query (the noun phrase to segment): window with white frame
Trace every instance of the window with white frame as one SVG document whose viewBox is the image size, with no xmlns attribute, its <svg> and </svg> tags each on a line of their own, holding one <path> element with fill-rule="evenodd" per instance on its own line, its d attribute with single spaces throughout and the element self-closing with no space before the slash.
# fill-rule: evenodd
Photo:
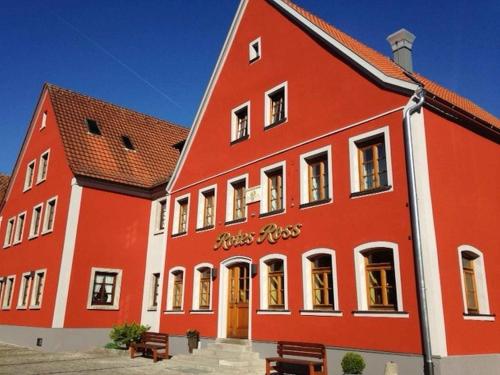
<svg viewBox="0 0 500 375">
<path fill-rule="evenodd" d="M 351 194 L 360 195 L 375 192 L 390 190 L 392 186 L 392 175 L 389 130 L 388 126 L 349 138 L 350 166 Z"/>
<path fill-rule="evenodd" d="M 168 279 L 167 302 L 167 311 L 179 312 L 183 312 L 184 298 L 184 291 L 185 271 L 185 267 L 176 267 L 170 270 Z"/>
<path fill-rule="evenodd" d="M 490 311 L 483 253 L 479 250 L 469 245 L 463 245 L 458 247 L 459 255 L 459 261 L 461 273 L 462 294 L 463 298 L 464 312 L 464 316 L 473 316 L 490 315 Z"/>
<path fill-rule="evenodd" d="M 46 127 L 47 115 L 47 111 L 44 111 L 42 115 L 41 125 L 40 126 L 40 130 L 44 129 Z"/>
<path fill-rule="evenodd" d="M 34 308 L 37 309 L 41 308 L 45 283 L 46 274 L 46 270 L 38 270 L 34 272 L 34 277 L 32 289 L 31 293 L 30 308 Z"/>
<path fill-rule="evenodd" d="M 304 302 L 304 312 L 334 312 L 339 310 L 337 276 L 335 251 L 328 249 L 316 249 L 307 252 L 302 255 Z"/>
<path fill-rule="evenodd" d="M 192 311 L 210 311 L 212 307 L 212 301 L 211 303 L 212 293 L 212 286 L 213 268 L 212 264 L 206 263 L 195 265 L 194 270 L 193 290 Z"/>
<path fill-rule="evenodd" d="M 46 180 L 48 171 L 49 162 L 50 150 L 46 150 L 40 157 L 37 179 L 37 184 L 42 182 Z"/>
<path fill-rule="evenodd" d="M 36 163 L 36 160 L 32 160 L 27 166 L 25 177 L 23 192 L 28 190 L 32 187 L 33 183 L 34 176 Z"/>
<path fill-rule="evenodd" d="M 5 282 L 5 288 L 2 300 L 2 308 L 5 309 L 9 309 L 11 305 L 15 283 L 15 275 L 10 275 L 12 276 L 7 276 Z"/>
<path fill-rule="evenodd" d="M 54 227 L 55 218 L 57 201 L 57 197 L 55 197 L 48 200 L 45 207 L 45 212 L 43 224 L 42 234 L 48 233 L 53 231 Z"/>
<path fill-rule="evenodd" d="M 166 222 L 166 207 L 167 203 L 166 199 L 162 199 L 158 201 L 157 201 L 155 207 L 156 205 L 155 224 L 156 233 L 164 231 Z"/>
<path fill-rule="evenodd" d="M 172 235 L 178 235 L 187 233 L 188 226 L 189 212 L 189 202 L 190 194 L 186 194 L 175 199 L 173 220 Z"/>
<path fill-rule="evenodd" d="M 213 185 L 200 190 L 198 196 L 197 228 L 198 229 L 207 229 L 215 227 L 216 199 L 216 185 Z"/>
<path fill-rule="evenodd" d="M 260 313 L 268 311 L 274 312 L 287 311 L 288 307 L 287 273 L 287 260 L 286 256 L 279 254 L 270 254 L 260 259 L 259 263 L 261 292 L 260 299 Z"/>
<path fill-rule="evenodd" d="M 122 270 L 118 269 L 99 268 L 93 267 L 91 270 L 89 290 L 87 305 L 87 309 L 94 309 L 117 310 L 119 309 L 119 304 L 121 288 Z"/>
<path fill-rule="evenodd" d="M 312 205 L 325 203 L 331 200 L 333 195 L 332 182 L 331 151 L 331 146 L 328 146 L 300 155 L 300 181 L 301 205 Z"/>
<path fill-rule="evenodd" d="M 287 95 L 288 97 L 287 88 L 287 81 L 281 84 L 272 88 L 265 93 L 265 127 L 270 127 L 284 122 L 287 120 L 288 112 Z"/>
<path fill-rule="evenodd" d="M 149 306 L 150 306 L 149 310 L 156 310 L 158 305 L 159 294 L 160 282 L 160 273 L 154 273 L 151 275 L 150 294 L 150 301 Z"/>
<path fill-rule="evenodd" d="M 14 239 L 14 244 L 20 243 L 22 240 L 26 216 L 26 212 L 24 212 L 18 215 L 16 225 Z"/>
<path fill-rule="evenodd" d="M 2 296 L 3 298 L 3 293 L 5 289 L 5 286 L 6 278 L 2 277 L 0 277 L 0 304 L 1 306 Z"/>
<path fill-rule="evenodd" d="M 28 305 L 29 297 L 31 286 L 32 276 L 33 276 L 31 272 L 27 272 L 22 274 L 20 288 L 19 292 L 17 308 L 20 309 L 26 309 Z"/>
<path fill-rule="evenodd" d="M 249 62 L 251 63 L 261 58 L 261 39 L 260 37 L 249 43 Z"/>
<path fill-rule="evenodd" d="M 231 142 L 242 140 L 248 138 L 250 134 L 250 102 L 247 102 L 235 108 L 231 112 Z"/>
<path fill-rule="evenodd" d="M 363 312 L 403 312 L 403 307 L 401 283 L 398 248 L 396 244 L 388 242 L 374 242 L 357 246 L 354 251 L 357 295 L 358 303 L 358 311 Z"/>
<path fill-rule="evenodd" d="M 285 190 L 286 185 L 285 180 L 285 162 L 281 162 L 272 165 L 265 168 L 261 169 L 261 193 L 260 208 L 261 214 L 280 212 L 284 210 L 285 204 Z"/>
<path fill-rule="evenodd" d="M 11 217 L 7 222 L 6 227 L 6 232 L 4 240 L 4 245 L 2 246 L 6 247 L 10 246 L 12 244 L 14 235 L 15 217 Z"/>
<path fill-rule="evenodd" d="M 239 221 L 243 221 L 247 216 L 246 194 L 248 175 L 244 175 L 229 180 L 227 186 L 226 218 L 226 222 Z"/>
<path fill-rule="evenodd" d="M 33 208 L 29 234 L 29 239 L 34 238 L 38 236 L 40 232 L 42 213 L 43 204 L 39 204 Z"/>
</svg>

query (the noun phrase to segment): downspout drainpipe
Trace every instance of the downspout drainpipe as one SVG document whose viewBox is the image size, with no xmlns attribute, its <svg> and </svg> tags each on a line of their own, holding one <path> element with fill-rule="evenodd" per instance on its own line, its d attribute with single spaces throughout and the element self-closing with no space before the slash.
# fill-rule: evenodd
<svg viewBox="0 0 500 375">
<path fill-rule="evenodd" d="M 434 365 L 432 359 L 429 320 L 427 305 L 425 281 L 423 271 L 424 267 L 423 262 L 422 246 L 418 205 L 418 200 L 416 188 L 415 163 L 411 131 L 411 115 L 422 108 L 425 99 L 423 89 L 420 87 L 415 93 L 416 102 L 404 110 L 404 132 L 406 164 L 409 192 L 410 209 L 412 232 L 412 240 L 415 256 L 416 265 L 417 287 L 419 306 L 419 311 L 421 324 L 424 356 L 424 375 L 434 375 Z"/>
</svg>

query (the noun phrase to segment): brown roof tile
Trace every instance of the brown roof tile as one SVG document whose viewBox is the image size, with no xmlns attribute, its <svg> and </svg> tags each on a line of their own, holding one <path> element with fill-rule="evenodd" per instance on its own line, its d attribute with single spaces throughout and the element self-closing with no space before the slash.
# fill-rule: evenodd
<svg viewBox="0 0 500 375">
<path fill-rule="evenodd" d="M 0 207 L 6 192 L 7 191 L 10 178 L 10 177 L 6 175 L 0 174 Z"/>
<path fill-rule="evenodd" d="M 416 73 L 410 74 L 389 58 L 360 42 L 325 21 L 288 0 L 282 0 L 298 13 L 363 59 L 371 64 L 388 76 L 408 82 L 415 82 L 409 77 L 412 77 L 423 84 L 426 91 L 432 94 L 474 116 L 500 129 L 500 120 L 495 116 L 475 104 L 471 101 L 459 95 Z"/>
<path fill-rule="evenodd" d="M 173 171 L 180 153 L 173 145 L 185 139 L 189 129 L 168 122 L 53 85 L 46 85 L 53 106 L 69 165 L 74 174 L 106 180 L 144 188 L 151 188 L 167 181 Z M 102 135 L 89 134 L 86 119 L 96 120 Z M 133 151 L 126 149 L 122 141 L 122 136 L 129 136 L 135 148 Z"/>
</svg>

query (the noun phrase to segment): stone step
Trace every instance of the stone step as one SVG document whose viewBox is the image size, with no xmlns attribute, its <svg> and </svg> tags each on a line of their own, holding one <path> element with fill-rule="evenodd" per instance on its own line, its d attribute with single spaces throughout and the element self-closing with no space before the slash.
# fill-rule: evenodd
<svg viewBox="0 0 500 375">
<path fill-rule="evenodd" d="M 195 349 L 193 352 L 193 356 L 204 357 L 213 357 L 223 359 L 229 359 L 233 358 L 240 359 L 247 359 L 245 360 L 258 359 L 260 354 L 256 352 L 246 351 L 244 352 L 226 351 L 217 350 L 213 348 L 207 348 L 205 349 Z"/>
<path fill-rule="evenodd" d="M 248 343 L 248 345 L 233 344 L 227 343 L 218 342 L 214 343 L 209 343 L 207 346 L 208 349 L 212 349 L 216 350 L 227 351 L 240 352 L 251 351 L 251 347 Z"/>
</svg>

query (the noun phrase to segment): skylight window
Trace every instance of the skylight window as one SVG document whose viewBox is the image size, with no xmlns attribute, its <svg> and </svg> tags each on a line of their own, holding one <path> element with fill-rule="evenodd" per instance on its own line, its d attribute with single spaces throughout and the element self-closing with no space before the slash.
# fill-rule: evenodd
<svg viewBox="0 0 500 375">
<path fill-rule="evenodd" d="M 129 150 L 135 150 L 135 148 L 131 140 L 128 136 L 122 136 L 122 141 L 125 148 Z"/>
<path fill-rule="evenodd" d="M 101 132 L 98 125 L 96 120 L 90 119 L 86 119 L 86 123 L 88 127 L 88 132 L 95 135 L 101 135 Z"/>
</svg>

